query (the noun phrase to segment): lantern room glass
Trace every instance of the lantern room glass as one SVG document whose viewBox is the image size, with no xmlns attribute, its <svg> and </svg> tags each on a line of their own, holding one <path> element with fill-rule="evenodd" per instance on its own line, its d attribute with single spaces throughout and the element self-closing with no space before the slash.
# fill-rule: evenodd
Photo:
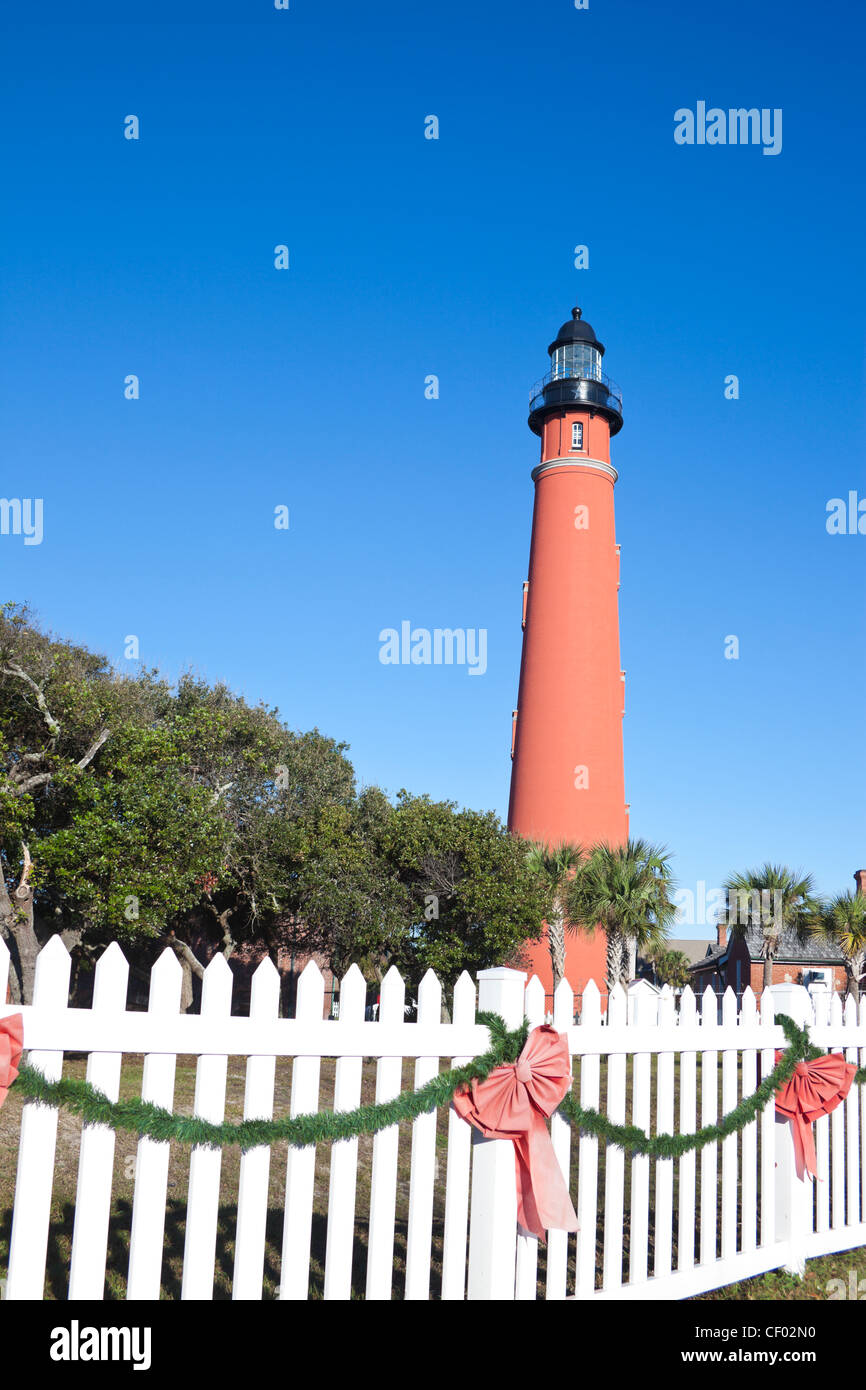
<svg viewBox="0 0 866 1390">
<path fill-rule="evenodd" d="M 555 348 L 552 361 L 552 379 L 579 378 L 599 381 L 602 379 L 601 356 L 597 348 L 585 343 L 572 343 Z"/>
</svg>

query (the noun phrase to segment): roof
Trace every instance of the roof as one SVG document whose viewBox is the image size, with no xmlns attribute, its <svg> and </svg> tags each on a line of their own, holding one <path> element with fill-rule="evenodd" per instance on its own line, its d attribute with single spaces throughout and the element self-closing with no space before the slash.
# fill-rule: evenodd
<svg viewBox="0 0 866 1390">
<path fill-rule="evenodd" d="M 780 964 L 830 965 L 844 963 L 844 958 L 839 947 L 810 933 L 800 936 L 795 930 L 789 929 L 782 933 L 774 960 Z M 762 934 L 759 927 L 750 924 L 743 935 L 752 962 L 761 962 Z M 715 965 L 722 956 L 726 955 L 730 944 L 730 940 L 725 947 L 714 946 L 708 951 L 707 955 L 693 964 L 689 969 L 696 970 Z"/>
<path fill-rule="evenodd" d="M 690 964 L 697 962 L 706 956 L 710 950 L 715 949 L 711 942 L 705 938 L 701 939 L 670 938 L 665 945 L 667 949 L 684 953 Z"/>
<path fill-rule="evenodd" d="M 581 310 L 578 306 L 572 310 L 572 319 L 565 322 L 560 328 L 556 338 L 548 348 L 548 352 L 552 354 L 557 347 L 574 342 L 584 342 L 593 346 L 603 355 L 605 350 L 603 345 L 597 338 L 592 326 L 581 318 Z"/>
</svg>

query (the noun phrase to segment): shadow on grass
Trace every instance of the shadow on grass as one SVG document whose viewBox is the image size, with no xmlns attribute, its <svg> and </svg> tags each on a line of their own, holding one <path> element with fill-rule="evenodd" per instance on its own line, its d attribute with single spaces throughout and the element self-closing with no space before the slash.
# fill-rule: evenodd
<svg viewBox="0 0 866 1390">
<path fill-rule="evenodd" d="M 52 1211 L 48 1230 L 44 1300 L 67 1301 L 74 1222 L 74 1203 L 67 1202 Z M 122 1198 L 114 1202 L 109 1222 L 104 1297 L 106 1301 L 123 1301 L 126 1297 L 132 1215 L 132 1203 Z M 186 1218 L 186 1202 L 170 1198 L 166 1203 L 160 1300 L 179 1301 L 181 1297 Z M 231 1300 L 237 1218 L 237 1204 L 225 1204 L 218 1209 L 215 1255 L 213 1301 Z M 266 1301 L 278 1298 L 283 1228 L 283 1212 L 269 1207 L 266 1222 L 262 1298 Z M 311 1232 L 309 1298 L 320 1299 L 324 1297 L 324 1273 L 328 1218 L 313 1213 Z M 356 1233 L 353 1242 L 351 1298 L 363 1298 L 366 1279 L 367 1242 Z M 406 1235 L 399 1222 L 395 1235 L 395 1278 L 394 1297 L 402 1296 Z M 0 1211 L 0 1261 L 6 1265 L 11 1242 L 12 1208 Z"/>
</svg>

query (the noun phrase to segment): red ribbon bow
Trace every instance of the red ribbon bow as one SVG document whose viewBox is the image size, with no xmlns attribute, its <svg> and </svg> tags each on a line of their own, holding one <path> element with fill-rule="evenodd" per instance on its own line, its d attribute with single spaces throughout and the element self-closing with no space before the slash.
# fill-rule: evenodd
<svg viewBox="0 0 866 1390">
<path fill-rule="evenodd" d="M 817 1162 L 812 1126 L 815 1120 L 832 1112 L 847 1096 L 857 1069 L 855 1065 L 845 1061 L 841 1055 L 831 1053 L 813 1060 L 799 1062 L 791 1078 L 776 1093 L 776 1112 L 791 1120 L 797 1173 L 802 1180 L 805 1171 L 817 1178 Z"/>
<path fill-rule="evenodd" d="M 458 1114 L 488 1138 L 510 1139 L 514 1142 L 519 1223 L 524 1230 L 544 1240 L 546 1229 L 578 1230 L 578 1223 L 545 1122 L 572 1087 L 572 1072 L 567 1040 L 553 1028 L 545 1025 L 533 1029 L 516 1063 L 497 1066 L 484 1081 L 473 1080 L 467 1090 L 454 1094 L 453 1102 Z"/>
<path fill-rule="evenodd" d="M 17 1077 L 18 1068 L 23 1048 L 23 1016 L 19 1013 L 0 1018 L 0 1107 L 5 1101 L 9 1088 Z"/>
</svg>

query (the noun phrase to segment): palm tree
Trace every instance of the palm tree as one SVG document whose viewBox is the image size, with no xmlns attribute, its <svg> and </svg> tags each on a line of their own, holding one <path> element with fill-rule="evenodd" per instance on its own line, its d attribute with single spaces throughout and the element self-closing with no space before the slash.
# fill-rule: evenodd
<svg viewBox="0 0 866 1390">
<path fill-rule="evenodd" d="M 860 994 L 860 978 L 866 971 L 866 896 L 848 891 L 838 895 L 825 904 L 812 928 L 816 935 L 837 945 L 844 958 L 846 971 L 848 978 L 847 991 L 859 1004 Z"/>
<path fill-rule="evenodd" d="M 647 957 L 653 965 L 657 979 L 663 984 L 668 984 L 675 988 L 682 988 L 689 982 L 689 959 L 685 952 L 674 949 L 668 949 L 662 947 L 652 950 Z"/>
<path fill-rule="evenodd" d="M 607 977 L 609 990 L 619 983 L 627 983 L 628 945 L 632 942 L 638 948 L 660 947 L 667 938 L 667 932 L 678 911 L 671 899 L 673 883 L 666 850 L 639 839 L 614 848 L 606 844 L 596 846 L 569 885 L 566 901 L 566 914 L 573 928 L 582 928 L 591 932 L 600 925 L 607 936 Z"/>
<path fill-rule="evenodd" d="M 565 898 L 568 881 L 579 865 L 583 853 L 580 847 L 564 841 L 552 846 L 539 842 L 532 842 L 529 847 L 527 861 L 531 869 L 542 877 L 549 891 L 551 906 L 547 923 L 548 941 L 552 964 L 554 992 L 565 974 L 565 919 L 566 915 Z"/>
<path fill-rule="evenodd" d="M 784 931 L 793 931 L 802 937 L 816 922 L 821 906 L 815 897 L 813 876 L 783 865 L 766 863 L 760 868 L 731 874 L 723 886 L 727 896 L 727 920 L 732 932 L 744 936 L 749 928 L 759 928 L 762 938 L 761 953 L 764 964 L 763 975 L 763 989 L 771 987 L 773 966 Z"/>
</svg>

